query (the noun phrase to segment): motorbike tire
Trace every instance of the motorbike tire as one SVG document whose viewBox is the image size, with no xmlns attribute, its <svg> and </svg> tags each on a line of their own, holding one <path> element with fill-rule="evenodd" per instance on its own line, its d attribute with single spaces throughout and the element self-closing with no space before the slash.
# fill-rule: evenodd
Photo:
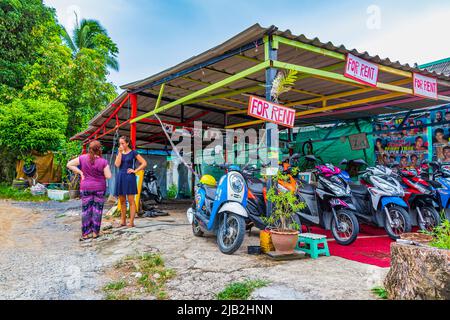
<svg viewBox="0 0 450 320">
<path fill-rule="evenodd" d="M 203 237 L 204 233 L 201 229 L 195 216 L 194 215 L 192 225 L 192 229 L 194 236 L 199 237 Z"/>
<path fill-rule="evenodd" d="M 234 222 L 236 228 L 235 232 L 236 232 L 235 238 L 233 242 L 229 245 L 224 244 L 225 231 L 223 227 L 224 223 L 223 219 L 221 220 L 217 234 L 217 243 L 219 248 L 222 253 L 230 255 L 234 253 L 235 251 L 239 249 L 243 242 L 245 234 L 246 223 L 244 217 L 238 215 L 233 213 L 227 212 L 227 225 Z"/>
<path fill-rule="evenodd" d="M 411 219 L 409 214 L 407 210 L 402 207 L 394 205 L 388 208 L 389 212 L 394 211 L 396 211 L 400 216 L 404 223 L 404 233 L 411 232 L 412 226 Z M 386 232 L 391 239 L 396 240 L 400 238 L 400 233 L 396 233 L 392 228 L 389 223 L 389 221 L 385 213 L 384 215 L 384 227 L 386 231 Z"/>
<path fill-rule="evenodd" d="M 158 190 L 157 195 L 155 198 L 155 201 L 157 204 L 161 204 L 163 199 L 162 200 L 162 195 L 160 191 L 161 190 Z"/>
<path fill-rule="evenodd" d="M 347 222 L 351 223 L 353 227 L 349 237 L 345 239 L 339 236 L 337 228 L 337 225 L 334 216 L 332 217 L 331 222 L 331 229 L 334 239 L 335 237 L 336 242 L 340 244 L 341 245 L 349 245 L 355 241 L 359 232 L 359 223 L 356 217 L 352 211 L 344 209 L 343 209 L 336 211 L 336 216 L 338 217 L 343 216 L 347 217 Z"/>
<path fill-rule="evenodd" d="M 437 210 L 433 207 L 429 206 L 426 206 L 422 208 L 422 216 L 423 214 L 425 220 L 429 219 L 425 223 L 425 224 L 419 221 L 419 217 L 418 220 L 419 229 L 427 231 L 431 231 L 441 223 L 440 218 L 440 216 Z"/>
</svg>

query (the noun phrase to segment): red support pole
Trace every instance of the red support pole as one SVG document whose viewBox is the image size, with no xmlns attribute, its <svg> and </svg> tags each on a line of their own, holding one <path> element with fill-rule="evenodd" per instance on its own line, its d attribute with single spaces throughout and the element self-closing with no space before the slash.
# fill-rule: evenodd
<svg viewBox="0 0 450 320">
<path fill-rule="evenodd" d="M 86 144 L 83 144 L 82 150 L 82 154 L 86 154 L 87 153 L 87 149 Z"/>
<path fill-rule="evenodd" d="M 129 94 L 131 106 L 131 119 L 133 119 L 137 117 L 137 95 L 132 93 Z M 136 123 L 134 123 L 130 125 L 130 138 L 133 150 L 137 149 L 136 148 Z"/>
</svg>

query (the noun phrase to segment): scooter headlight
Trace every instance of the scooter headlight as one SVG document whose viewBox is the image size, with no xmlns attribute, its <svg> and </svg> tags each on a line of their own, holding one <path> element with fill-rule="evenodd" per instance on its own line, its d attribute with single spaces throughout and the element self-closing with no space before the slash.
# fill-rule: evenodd
<svg viewBox="0 0 450 320">
<path fill-rule="evenodd" d="M 236 175 L 233 175 L 230 179 L 230 181 L 231 187 L 234 192 L 238 193 L 242 192 L 244 186 L 244 182 L 242 178 Z"/>
<path fill-rule="evenodd" d="M 331 181 L 326 180 L 328 179 L 322 179 L 323 183 L 338 197 L 342 197 L 350 195 L 350 189 L 348 185 L 344 186 L 341 181 L 339 181 L 339 185 L 337 184 L 335 184 Z M 334 176 L 330 179 L 335 180 L 332 178 L 340 179 Z"/>
</svg>

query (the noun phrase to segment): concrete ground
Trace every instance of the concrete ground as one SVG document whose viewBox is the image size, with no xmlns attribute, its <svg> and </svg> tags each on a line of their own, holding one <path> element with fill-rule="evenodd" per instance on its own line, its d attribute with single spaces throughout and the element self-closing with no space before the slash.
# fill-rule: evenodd
<svg viewBox="0 0 450 320">
<path fill-rule="evenodd" d="M 376 299 L 369 289 L 381 284 L 388 269 L 364 264 L 335 257 L 322 257 L 316 260 L 308 259 L 280 262 L 274 261 L 264 256 L 252 256 L 247 254 L 247 245 L 259 245 L 258 233 L 255 229 L 251 236 L 246 236 L 243 246 L 233 255 L 220 254 L 214 237 L 195 238 L 184 214 L 190 203 L 177 201 L 157 207 L 171 214 L 167 217 L 136 219 L 136 228 L 107 230 L 101 238 L 87 243 L 78 241 L 80 230 L 80 201 L 38 203 L 15 203 L 3 201 L 0 206 L 0 299 L 101 299 L 105 297 L 101 289 L 108 281 L 108 271 L 118 260 L 127 255 L 145 252 L 160 252 L 165 259 L 167 267 L 175 269 L 177 275 L 166 284 L 170 299 L 211 299 L 227 285 L 233 282 L 249 279 L 264 279 L 270 282 L 269 286 L 255 291 L 253 299 Z M 111 225 L 112 220 L 104 218 L 104 226 Z"/>
</svg>

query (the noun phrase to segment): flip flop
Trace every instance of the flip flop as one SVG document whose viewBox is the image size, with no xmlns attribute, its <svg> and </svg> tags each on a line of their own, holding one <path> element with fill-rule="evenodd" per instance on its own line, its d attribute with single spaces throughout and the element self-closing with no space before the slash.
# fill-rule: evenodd
<svg viewBox="0 0 450 320">
<path fill-rule="evenodd" d="M 83 237 L 80 237 L 79 240 L 81 242 L 86 241 L 92 239 L 89 237 L 85 237 L 87 238 Z"/>
</svg>

